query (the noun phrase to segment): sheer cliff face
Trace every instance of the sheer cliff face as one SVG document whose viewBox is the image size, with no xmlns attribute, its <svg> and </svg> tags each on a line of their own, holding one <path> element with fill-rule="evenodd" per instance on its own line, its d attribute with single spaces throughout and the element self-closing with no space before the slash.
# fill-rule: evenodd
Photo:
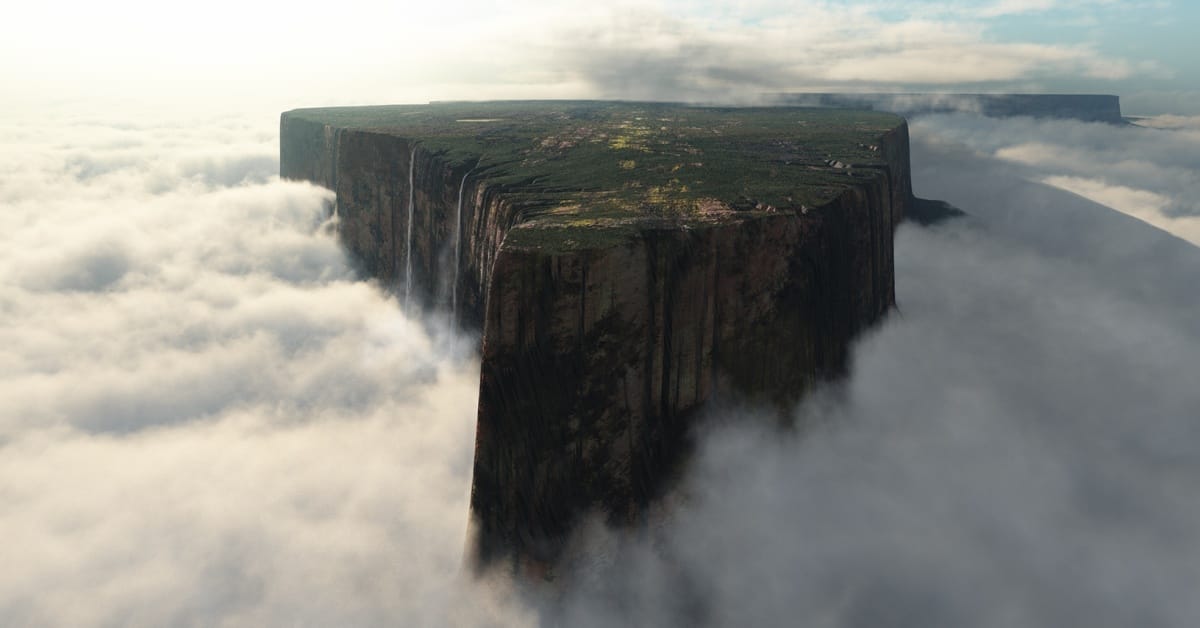
<svg viewBox="0 0 1200 628">
<path fill-rule="evenodd" d="M 537 187 L 540 173 L 518 172 L 483 153 L 461 157 L 438 149 L 437 142 L 399 129 L 362 129 L 285 113 L 282 123 L 282 173 L 336 189 L 344 241 L 369 274 L 396 288 L 404 283 L 410 246 L 414 281 L 424 303 L 443 303 L 454 289 L 459 320 L 484 330 L 472 510 L 476 537 L 470 552 L 485 565 L 501 559 L 520 569 L 552 563 L 560 554 L 572 527 L 586 512 L 601 512 L 612 523 L 632 523 L 667 485 L 686 455 L 688 430 L 699 408 L 715 398 L 745 397 L 783 405 L 802 395 L 815 381 L 845 372 L 849 341 L 894 305 L 892 232 L 910 202 L 907 129 L 901 119 L 873 117 L 868 132 L 859 120 L 845 120 L 847 155 L 831 153 L 840 145 L 822 134 L 820 154 L 805 152 L 804 131 L 788 127 L 777 140 L 722 138 L 722 144 L 751 147 L 750 160 L 768 164 L 762 177 L 794 177 L 784 187 L 754 189 L 754 177 L 737 179 L 728 196 L 664 197 L 661 185 L 650 199 L 673 209 L 666 213 L 637 197 L 638 213 L 586 212 L 566 186 Z M 721 158 L 710 145 L 695 143 L 677 151 L 697 165 Z M 675 150 L 646 144 L 618 163 L 653 163 L 648 150 Z M 688 189 L 677 163 L 668 170 L 678 190 Z M 415 199 L 411 245 L 407 234 L 410 191 Z M 719 113 L 740 126 L 740 110 Z M 728 173 L 696 174 L 698 184 Z M 601 138 L 610 147 L 624 141 L 609 134 Z M 450 249 L 461 248 L 457 275 Z M 539 163 L 536 155 L 524 154 L 522 164 Z M 471 119 L 490 119 L 487 109 Z M 461 241 L 454 237 L 461 214 Z"/>
</svg>

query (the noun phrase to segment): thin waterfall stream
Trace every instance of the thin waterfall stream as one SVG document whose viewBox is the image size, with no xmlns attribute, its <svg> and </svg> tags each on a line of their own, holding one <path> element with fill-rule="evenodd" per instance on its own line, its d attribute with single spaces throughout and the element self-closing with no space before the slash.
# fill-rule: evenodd
<svg viewBox="0 0 1200 628">
<path fill-rule="evenodd" d="M 407 210 L 406 260 L 405 265 L 405 276 L 404 305 L 407 309 L 410 304 L 413 272 L 412 267 L 413 227 L 415 198 L 414 173 L 416 146 L 414 145 L 410 154 L 408 178 L 409 198 Z"/>
<path fill-rule="evenodd" d="M 451 314 L 451 322 L 452 326 L 457 325 L 457 295 L 459 279 L 461 252 L 462 211 L 465 183 L 468 177 L 473 172 L 473 168 L 465 174 L 460 182 L 457 205 L 456 216 L 454 259 L 454 267 L 453 282 L 451 288 L 452 301 Z"/>
</svg>

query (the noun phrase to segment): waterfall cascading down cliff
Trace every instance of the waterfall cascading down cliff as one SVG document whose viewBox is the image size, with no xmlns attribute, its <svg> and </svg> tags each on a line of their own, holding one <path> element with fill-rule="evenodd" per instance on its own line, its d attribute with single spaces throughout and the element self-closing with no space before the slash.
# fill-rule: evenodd
<svg viewBox="0 0 1200 628">
<path fill-rule="evenodd" d="M 405 266 L 404 306 L 408 307 L 411 302 L 413 268 L 412 267 L 413 224 L 415 208 L 415 188 L 413 182 L 413 177 L 415 169 L 416 153 L 416 145 L 410 150 L 408 176 L 408 189 L 409 193 L 406 225 Z"/>
<path fill-rule="evenodd" d="M 467 179 L 471 172 L 469 171 L 463 175 L 459 185 L 458 198 L 456 206 L 454 240 L 454 266 L 450 290 L 451 294 L 451 324 L 457 324 L 458 290 L 461 258 L 463 193 Z"/>
<path fill-rule="evenodd" d="M 341 239 L 365 274 L 419 302 L 433 303 L 439 277 L 451 277 L 445 304 L 457 323 L 482 330 L 480 389 L 471 505 L 473 561 L 533 573 L 559 560 L 575 525 L 586 512 L 598 512 L 612 525 L 636 525 L 686 461 L 687 435 L 701 408 L 712 399 L 736 397 L 779 406 L 792 403 L 817 382 L 846 373 L 851 339 L 882 317 L 895 302 L 891 233 L 912 204 L 907 125 L 892 115 L 798 109 L 731 110 L 634 103 L 469 103 L 389 108 L 356 108 L 290 111 L 281 118 L 281 175 L 334 188 L 342 216 Z M 409 159 L 407 178 L 394 166 Z M 395 271 L 403 255 L 403 278 Z"/>
</svg>

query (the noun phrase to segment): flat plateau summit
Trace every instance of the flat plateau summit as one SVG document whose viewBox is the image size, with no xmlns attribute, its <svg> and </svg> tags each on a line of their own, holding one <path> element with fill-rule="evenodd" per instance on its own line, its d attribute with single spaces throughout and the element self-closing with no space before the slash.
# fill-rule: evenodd
<svg viewBox="0 0 1200 628">
<path fill-rule="evenodd" d="M 482 330 L 480 397 L 471 505 L 473 526 L 470 554 L 480 565 L 505 564 L 517 571 L 537 573 L 560 558 L 575 524 L 587 513 L 599 513 L 614 526 L 638 524 L 652 500 L 668 487 L 686 458 L 689 429 L 703 405 L 716 398 L 740 398 L 784 407 L 819 381 L 845 373 L 851 339 L 895 304 L 891 234 L 912 204 L 907 127 L 902 117 L 878 112 L 798 107 L 722 108 L 653 103 L 547 101 L 465 103 L 293 110 L 281 117 L 281 176 L 307 180 L 335 191 L 341 239 L 364 270 L 398 295 L 408 307 L 447 312 L 459 325 Z"/>
</svg>

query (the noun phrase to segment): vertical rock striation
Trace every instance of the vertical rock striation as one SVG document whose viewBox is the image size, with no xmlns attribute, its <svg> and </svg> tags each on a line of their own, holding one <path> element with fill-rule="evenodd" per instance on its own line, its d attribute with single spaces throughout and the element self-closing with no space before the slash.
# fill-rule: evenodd
<svg viewBox="0 0 1200 628">
<path fill-rule="evenodd" d="M 795 109 L 715 110 L 664 105 L 578 104 L 563 114 L 562 104 L 496 103 L 405 109 L 301 110 L 284 114 L 281 124 L 281 174 L 336 189 L 344 242 L 366 273 L 392 287 L 410 281 L 426 303 L 450 303 L 462 323 L 483 328 L 481 378 L 471 507 L 475 533 L 470 553 L 483 564 L 506 563 L 519 570 L 553 564 L 580 516 L 597 511 L 614 524 L 634 524 L 669 483 L 686 455 L 688 431 L 698 410 L 715 397 L 739 396 L 781 405 L 795 401 L 817 381 L 845 373 L 852 337 L 883 316 L 895 302 L 892 232 L 911 203 L 907 126 L 895 116 Z M 422 126 L 405 120 L 414 110 L 428 116 Z M 454 123 L 492 123 L 465 133 Z"/>
</svg>

